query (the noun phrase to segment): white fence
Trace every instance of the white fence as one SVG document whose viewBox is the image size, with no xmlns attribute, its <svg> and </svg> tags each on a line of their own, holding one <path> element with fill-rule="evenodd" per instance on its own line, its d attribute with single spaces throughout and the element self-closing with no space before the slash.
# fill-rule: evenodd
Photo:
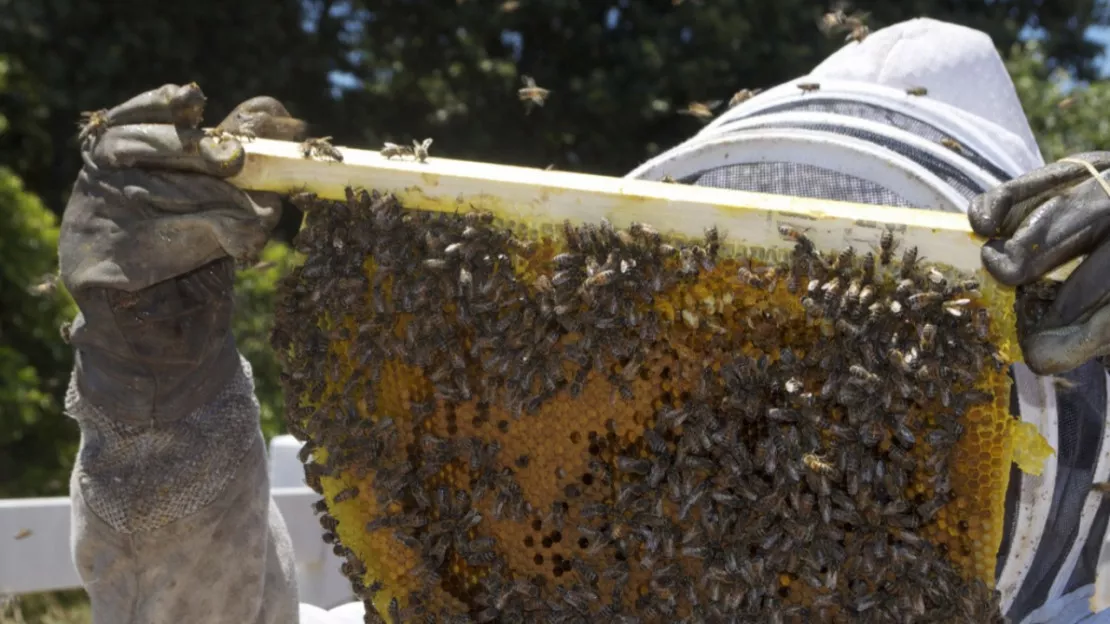
<svg viewBox="0 0 1110 624">
<path fill-rule="evenodd" d="M 65 497 L 49 498 L 0 499 L 0 596 L 78 588 L 81 584 L 70 552 L 70 500 Z M 296 556 L 300 600 L 326 609 L 353 600 L 349 582 L 338 572 L 341 562 L 321 539 L 322 530 L 310 506 L 319 497 L 303 483 L 303 471 L 296 456 L 301 444 L 290 436 L 279 436 L 270 442 L 271 484 L 273 496 L 289 528 Z"/>
</svg>

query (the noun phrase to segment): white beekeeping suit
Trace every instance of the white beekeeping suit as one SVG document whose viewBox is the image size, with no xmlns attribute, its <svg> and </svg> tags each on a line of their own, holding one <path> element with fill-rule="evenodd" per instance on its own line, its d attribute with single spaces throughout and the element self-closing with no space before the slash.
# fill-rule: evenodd
<svg viewBox="0 0 1110 624">
<path fill-rule="evenodd" d="M 808 75 L 772 88 L 722 114 L 694 137 L 637 168 L 629 177 L 659 179 L 665 176 L 698 185 L 864 203 L 966 212 L 972 197 L 1045 165 L 1003 62 L 986 34 L 969 28 L 928 19 L 915 19 L 877 31 L 860 44 L 851 43 L 829 57 Z M 1095 622 L 1088 606 L 1110 509 L 1090 487 L 1110 477 L 1110 444 L 1107 439 L 1107 375 L 1101 363 L 1091 362 L 1062 375 L 1069 383 L 1060 384 L 1034 374 L 1023 364 L 1014 365 L 1017 392 L 1013 407 L 1023 420 L 1034 423 L 1056 451 L 1038 478 L 1012 470 L 1006 509 L 1007 524 L 996 573 L 1005 613 L 1013 622 Z M 798 83 L 817 83 L 819 90 L 802 92 Z M 963 148 L 957 152 L 941 143 L 952 138 Z M 910 95 L 907 89 L 925 87 L 926 95 Z"/>
</svg>

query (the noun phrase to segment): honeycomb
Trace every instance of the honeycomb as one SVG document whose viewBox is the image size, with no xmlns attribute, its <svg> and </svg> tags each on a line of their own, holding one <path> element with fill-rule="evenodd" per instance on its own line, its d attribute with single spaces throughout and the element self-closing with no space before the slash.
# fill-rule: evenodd
<svg viewBox="0 0 1110 624">
<path fill-rule="evenodd" d="M 283 281 L 272 340 L 282 363 L 289 429 L 302 442 L 307 483 L 324 497 L 315 505 L 324 531 L 372 622 L 1002 622 L 993 581 L 1017 422 L 1009 414 L 1009 357 L 1014 341 L 1013 296 L 919 258 L 886 230 L 869 249 L 818 250 L 803 232 L 782 225 L 780 233 L 795 243 L 790 254 L 744 254 L 713 229 L 701 240 L 675 240 L 639 223 L 620 230 L 609 224 L 532 228 L 477 211 L 449 214 L 405 210 L 393 196 L 349 189 L 346 203 L 298 196 L 307 218 L 295 244 L 306 260 Z"/>
</svg>

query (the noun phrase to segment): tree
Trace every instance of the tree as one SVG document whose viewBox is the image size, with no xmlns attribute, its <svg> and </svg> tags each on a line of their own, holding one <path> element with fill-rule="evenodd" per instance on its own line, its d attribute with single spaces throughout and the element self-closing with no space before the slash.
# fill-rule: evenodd
<svg viewBox="0 0 1110 624">
<path fill-rule="evenodd" d="M 453 9 L 419 11 L 413 0 L 352 1 L 362 55 L 354 75 L 359 89 L 344 94 L 351 107 L 376 111 L 371 127 L 358 143 L 433 137 L 438 152 L 452 157 L 538 166 L 554 163 L 559 167 L 619 176 L 664 149 L 689 137 L 700 127 L 695 119 L 674 114 L 692 100 L 726 100 L 741 87 L 767 87 L 806 73 L 841 42 L 820 37 L 815 24 L 828 6 L 804 0 L 727 0 L 674 2 L 670 0 L 604 3 L 567 0 L 504 3 L 498 6 L 472 0 L 457 0 Z M 984 29 L 1007 51 L 1025 27 L 1045 27 L 1046 60 L 1087 76 L 1099 47 L 1081 38 L 1088 25 L 1106 23 L 1106 14 L 1089 0 L 1001 0 L 957 3 L 946 0 L 915 0 L 908 2 L 857 2 L 861 9 L 870 10 L 874 28 L 923 14 Z M 554 91 L 544 108 L 528 112 L 514 96 L 523 74 Z"/>
<path fill-rule="evenodd" d="M 1110 81 L 1096 81 L 1088 83 L 1076 83 L 1062 68 L 1053 70 L 1041 43 L 1034 41 L 1014 46 L 1008 62 L 1008 67 L 1035 136 L 1046 160 L 1050 162 L 1077 152 L 1110 149 L 1110 119 L 1106 116 L 1110 106 Z"/>
<path fill-rule="evenodd" d="M 51 289 L 49 277 L 56 271 L 58 230 L 56 217 L 33 194 L 28 192 L 10 168 L 0 165 L 0 311 L 0 412 L 0 498 L 33 492 L 44 494 L 63 494 L 68 486 L 66 475 L 76 450 L 77 428 L 62 413 L 62 401 L 72 360 L 71 349 L 62 341 L 59 331 L 61 325 L 73 317 L 75 307 L 63 288 Z M 0 56 L 0 94 L 8 91 L 7 77 L 12 65 Z M 7 120 L 0 116 L 0 131 L 6 126 Z"/>
<path fill-rule="evenodd" d="M 9 163 L 31 191 L 36 192 L 56 214 L 60 214 L 80 163 L 74 139 L 80 112 L 113 106 L 138 93 L 168 83 L 198 82 L 209 99 L 207 121 L 214 125 L 240 101 L 263 93 L 284 100 L 294 113 L 312 121 L 340 118 L 328 84 L 328 72 L 346 69 L 349 62 L 344 52 L 341 18 L 335 16 L 331 0 L 261 0 L 169 2 L 122 0 L 107 3 L 66 0 L 0 0 L 0 53 L 19 61 L 24 70 L 17 74 L 21 88 L 0 99 L 0 108 L 11 117 L 11 129 L 0 138 L 0 162 Z"/>
</svg>

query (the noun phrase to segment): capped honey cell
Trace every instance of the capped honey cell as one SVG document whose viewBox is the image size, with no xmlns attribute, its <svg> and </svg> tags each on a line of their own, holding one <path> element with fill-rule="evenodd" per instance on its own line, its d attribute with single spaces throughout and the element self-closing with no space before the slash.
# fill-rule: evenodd
<svg viewBox="0 0 1110 624">
<path fill-rule="evenodd" d="M 797 229 L 782 227 L 792 253 L 735 256 L 715 229 L 699 240 L 677 240 L 642 223 L 619 229 L 606 222 L 549 228 L 502 222 L 487 213 L 441 214 L 406 210 L 391 196 L 350 189 L 347 202 L 317 202 L 294 243 L 306 260 L 282 281 L 272 343 L 282 362 L 289 431 L 312 446 L 305 473 L 324 498 L 317 506 L 349 562 L 344 568 L 357 595 L 386 620 L 434 622 L 615 621 L 617 613 L 645 621 L 898 621 L 1001 622 L 993 580 L 1014 439 L 1006 355 L 1013 339 L 1012 297 L 923 257 L 886 229 L 870 246 L 823 251 Z"/>
</svg>

